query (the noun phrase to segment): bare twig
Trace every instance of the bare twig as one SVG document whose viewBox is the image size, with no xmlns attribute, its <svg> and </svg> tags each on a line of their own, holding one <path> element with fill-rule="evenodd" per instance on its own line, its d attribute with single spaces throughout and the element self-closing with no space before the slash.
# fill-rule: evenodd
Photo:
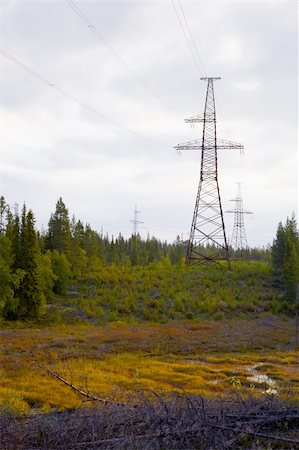
<svg viewBox="0 0 299 450">
<path fill-rule="evenodd" d="M 263 325 L 269 326 L 280 329 L 285 329 L 285 327 L 279 325 L 269 321 L 265 319 L 264 318 L 261 322 L 260 320 L 260 324 Z"/>
<path fill-rule="evenodd" d="M 245 432 L 244 430 L 244 434 L 249 435 L 256 437 L 259 437 L 264 438 L 270 440 L 274 440 L 288 443 L 295 444 L 299 445 L 299 440 L 295 440 L 284 438 L 279 436 L 275 436 L 262 433 L 253 432 L 253 431 L 246 430 Z M 231 432 L 233 433 L 237 431 L 233 428 L 218 425 L 210 424 L 208 425 L 211 427 Z M 238 430 L 239 434 L 240 430 Z"/>
<path fill-rule="evenodd" d="M 164 434 L 160 432 L 161 433 L 148 434 L 125 436 L 115 438 L 105 439 L 101 439 L 96 441 L 82 442 L 74 445 L 73 448 L 84 447 L 88 445 L 96 445 L 101 444 L 114 443 L 123 441 L 131 439 L 143 439 L 156 438 L 163 437 L 166 435 Z"/>
<path fill-rule="evenodd" d="M 92 395 L 89 393 L 77 387 L 71 382 L 68 381 L 62 377 L 57 373 L 42 365 L 37 361 L 35 363 L 39 368 L 43 370 L 50 375 L 55 378 L 69 387 L 77 393 L 85 397 L 91 401 L 94 401 L 102 403 L 106 405 L 108 404 L 112 404 L 112 403 L 117 406 L 126 406 L 126 407 L 130 406 L 135 408 L 137 406 L 135 405 L 130 405 L 109 400 L 96 396 Z"/>
<path fill-rule="evenodd" d="M 74 448 L 81 447 L 88 445 L 94 445 L 120 442 L 125 440 L 140 439 L 147 439 L 151 438 L 159 439 L 167 437 L 177 433 L 170 430 L 165 430 L 157 433 L 149 434 L 136 435 L 117 437 L 118 438 L 103 439 L 87 442 L 82 442 L 75 445 Z M 299 441 L 271 435 L 260 433 L 246 431 L 243 433 L 249 435 L 266 439 L 271 440 L 293 444 L 299 444 Z M 210 424 L 208 425 L 211 427 L 216 428 L 222 430 L 231 432 L 240 434 L 240 430 L 236 430 L 232 428 Z M 186 433 L 198 434 L 198 430 L 196 431 L 192 428 L 189 428 L 180 430 L 180 434 L 188 434 Z"/>
</svg>

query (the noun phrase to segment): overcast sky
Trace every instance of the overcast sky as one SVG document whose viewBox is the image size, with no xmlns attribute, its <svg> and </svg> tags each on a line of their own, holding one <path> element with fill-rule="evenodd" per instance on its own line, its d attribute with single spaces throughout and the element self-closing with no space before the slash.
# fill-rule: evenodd
<svg viewBox="0 0 299 450">
<path fill-rule="evenodd" d="M 201 60 L 197 66 L 188 45 L 171 0 L 127 1 L 73 1 L 84 15 L 79 16 L 67 1 L 8 1 L 0 0 L 0 49 L 27 67 L 21 67 L 0 53 L 1 75 L 0 94 L 0 190 L 9 204 L 25 204 L 35 212 L 37 228 L 46 228 L 58 198 L 62 197 L 71 214 L 96 229 L 116 235 L 120 232 L 126 236 L 132 234 L 134 207 L 138 206 L 139 231 L 142 236 L 151 235 L 172 241 L 180 234 L 186 239 L 190 229 L 199 177 L 200 152 L 185 152 L 180 158 L 173 147 L 177 144 L 202 137 L 201 125 L 191 128 L 183 119 L 203 112 L 207 83 L 200 80 L 200 76 L 220 76 L 222 80 L 215 82 L 215 90 L 219 137 L 244 144 L 245 154 L 241 157 L 238 150 L 219 150 L 219 182 L 224 212 L 232 208 L 238 182 L 242 182 L 244 208 L 255 213 L 244 218 L 249 246 L 262 246 L 272 242 L 279 222 L 298 210 L 298 164 L 297 155 L 298 133 L 298 1 L 180 1 Z M 225 214 L 227 236 L 232 234 L 233 214 Z M 178 2 L 174 0 L 177 11 L 181 13 Z"/>
</svg>

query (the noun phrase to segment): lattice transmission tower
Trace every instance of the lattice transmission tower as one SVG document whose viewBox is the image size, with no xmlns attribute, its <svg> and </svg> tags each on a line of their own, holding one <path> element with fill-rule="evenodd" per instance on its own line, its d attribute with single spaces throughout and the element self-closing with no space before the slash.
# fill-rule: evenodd
<svg viewBox="0 0 299 450">
<path fill-rule="evenodd" d="M 175 148 L 179 153 L 183 150 L 201 150 L 201 158 L 200 179 L 196 199 L 186 257 L 186 264 L 191 265 L 200 264 L 204 262 L 217 262 L 220 260 L 225 260 L 229 263 L 228 245 L 225 230 L 218 178 L 218 157 L 217 153 L 219 149 L 238 149 L 243 150 L 243 145 L 229 141 L 217 139 L 216 126 L 216 114 L 213 81 L 221 79 L 218 77 L 205 77 L 200 79 L 208 82 L 203 116 L 195 116 L 185 120 L 186 124 L 203 123 L 202 139 L 177 145 Z"/>
<path fill-rule="evenodd" d="M 243 255 L 243 251 L 248 249 L 248 243 L 245 229 L 244 218 L 244 214 L 254 214 L 251 212 L 243 209 L 243 201 L 241 191 L 241 184 L 237 182 L 237 196 L 230 201 L 234 201 L 234 209 L 225 212 L 234 214 L 234 223 L 231 241 L 230 246 L 235 250 L 239 250 L 241 254 L 241 258 Z"/>
<path fill-rule="evenodd" d="M 137 210 L 137 204 L 135 204 L 134 214 L 134 218 L 129 222 L 133 223 L 133 235 L 135 235 L 136 236 L 138 232 L 138 224 L 141 224 L 145 222 L 143 222 L 138 220 L 138 214 L 139 214 L 142 212 Z"/>
</svg>

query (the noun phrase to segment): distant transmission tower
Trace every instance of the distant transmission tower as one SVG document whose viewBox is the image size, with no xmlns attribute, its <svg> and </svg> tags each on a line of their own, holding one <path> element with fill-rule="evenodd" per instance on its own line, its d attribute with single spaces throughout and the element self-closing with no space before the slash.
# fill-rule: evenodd
<svg viewBox="0 0 299 450">
<path fill-rule="evenodd" d="M 13 215 L 15 219 L 19 214 L 19 205 L 16 201 L 12 206 L 13 210 Z"/>
<path fill-rule="evenodd" d="M 143 222 L 138 220 L 138 214 L 142 212 L 140 211 L 138 211 L 137 208 L 137 204 L 135 204 L 134 217 L 130 222 L 133 223 L 133 234 L 136 236 L 138 232 L 138 224 L 145 223 Z"/>
<path fill-rule="evenodd" d="M 234 213 L 234 224 L 231 241 L 231 245 L 234 250 L 241 250 L 241 258 L 243 255 L 243 251 L 248 248 L 248 244 L 245 230 L 244 219 L 244 214 L 252 214 L 252 212 L 243 210 L 243 201 L 241 193 L 241 184 L 237 182 L 237 195 L 234 199 L 230 200 L 235 203 L 234 210 L 225 211 L 228 213 Z"/>
<path fill-rule="evenodd" d="M 218 180 L 218 170 L 217 149 L 243 149 L 243 145 L 223 140 L 218 140 L 216 133 L 216 116 L 213 81 L 221 79 L 214 77 L 205 77 L 200 79 L 207 82 L 207 89 L 204 112 L 203 116 L 196 116 L 185 120 L 186 124 L 203 123 L 203 129 L 202 140 L 197 140 L 178 145 L 174 148 L 180 153 L 183 150 L 201 150 L 201 161 L 200 178 L 193 217 L 188 245 L 187 247 L 186 264 L 191 265 L 200 264 L 204 262 L 217 262 L 220 260 L 226 260 L 229 265 L 228 245 L 226 237 Z"/>
</svg>

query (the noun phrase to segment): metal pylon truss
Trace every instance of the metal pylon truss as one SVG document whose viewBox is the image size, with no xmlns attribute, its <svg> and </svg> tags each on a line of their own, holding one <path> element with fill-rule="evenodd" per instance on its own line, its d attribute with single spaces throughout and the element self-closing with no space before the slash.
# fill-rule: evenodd
<svg viewBox="0 0 299 450">
<path fill-rule="evenodd" d="M 234 223 L 231 241 L 230 246 L 235 250 L 239 250 L 241 258 L 243 257 L 243 251 L 248 249 L 248 245 L 244 221 L 244 214 L 254 214 L 251 212 L 243 209 L 243 201 L 241 193 L 241 184 L 237 182 L 237 196 L 230 201 L 234 201 L 234 209 L 225 212 L 234 214 Z"/>
<path fill-rule="evenodd" d="M 191 228 L 186 257 L 186 265 L 200 264 L 204 262 L 217 262 L 224 259 L 229 263 L 228 245 L 226 237 L 220 194 L 218 179 L 218 168 L 217 153 L 218 149 L 236 149 L 243 150 L 243 145 L 234 142 L 217 139 L 216 126 L 216 116 L 213 81 L 221 78 L 210 77 L 200 79 L 207 81 L 207 89 L 204 112 L 203 116 L 195 116 L 184 120 L 194 126 L 194 123 L 203 123 L 203 127 L 202 140 L 197 140 L 177 145 L 175 148 L 179 153 L 183 150 L 201 150 L 201 159 L 200 178 Z"/>
</svg>

